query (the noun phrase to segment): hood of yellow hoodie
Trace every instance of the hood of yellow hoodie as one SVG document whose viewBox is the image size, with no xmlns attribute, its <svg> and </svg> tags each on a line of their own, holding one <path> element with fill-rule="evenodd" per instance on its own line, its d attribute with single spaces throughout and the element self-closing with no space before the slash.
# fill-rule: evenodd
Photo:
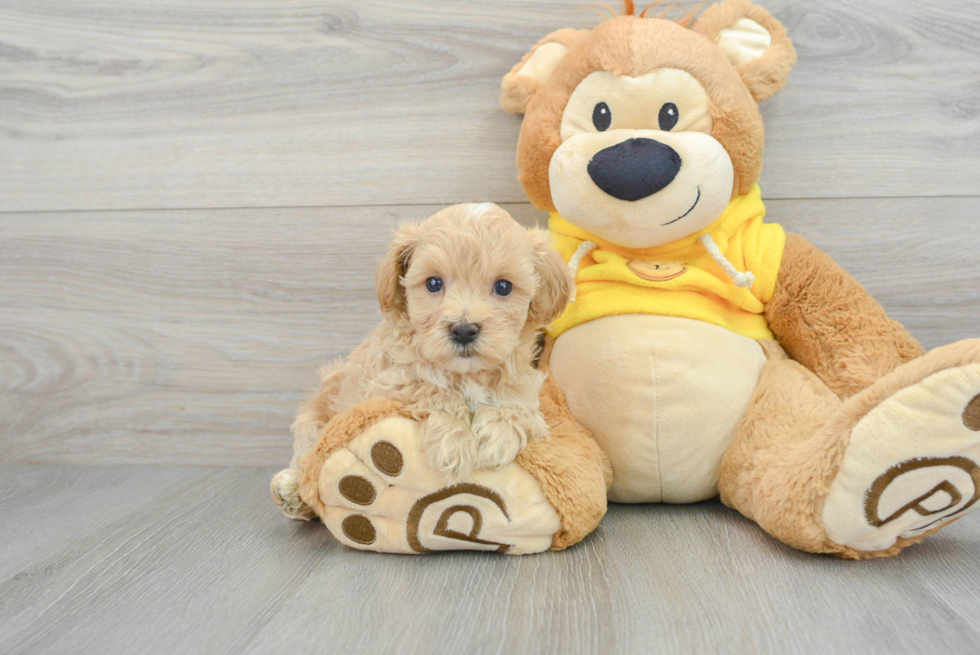
<svg viewBox="0 0 980 655">
<path fill-rule="evenodd" d="M 755 339 L 773 338 L 763 314 L 765 304 L 772 297 L 785 244 L 785 234 L 780 225 L 764 223 L 765 209 L 759 186 L 755 185 L 751 191 L 732 200 L 720 217 L 704 229 L 672 242 L 655 247 L 632 249 L 613 244 L 570 223 L 553 211 L 548 224 L 555 235 L 555 245 L 567 263 L 573 260 L 576 271 L 576 298 L 549 329 L 553 336 L 584 322 L 605 316 L 635 313 L 680 316 L 710 322 Z M 739 288 L 700 239 L 705 233 L 716 243 L 725 263 L 739 272 L 752 271 L 756 279 L 750 288 Z"/>
</svg>

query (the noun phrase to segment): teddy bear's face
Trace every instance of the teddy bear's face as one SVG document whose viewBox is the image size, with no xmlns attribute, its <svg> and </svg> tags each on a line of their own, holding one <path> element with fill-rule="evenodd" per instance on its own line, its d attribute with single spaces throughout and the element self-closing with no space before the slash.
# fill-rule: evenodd
<svg viewBox="0 0 980 655">
<path fill-rule="evenodd" d="M 720 216 L 732 198 L 749 190 L 761 173 L 764 133 L 758 102 L 783 86 L 796 57 L 782 26 L 767 13 L 744 0 L 727 0 L 707 10 L 692 27 L 667 20 L 623 16 L 608 20 L 591 30 L 560 30 L 547 37 L 504 79 L 502 103 L 507 110 L 525 114 L 517 154 L 519 177 L 531 201 L 540 208 L 558 211 L 565 219 L 600 238 L 626 248 L 648 248 L 671 242 L 704 229 Z"/>
<path fill-rule="evenodd" d="M 687 71 L 671 68 L 661 68 L 635 77 L 598 71 L 589 74 L 575 87 L 562 114 L 560 130 L 561 143 L 550 159 L 549 178 L 552 198 L 557 211 L 583 229 L 617 245 L 644 248 L 669 242 L 705 228 L 721 214 L 731 198 L 734 180 L 733 162 L 722 144 L 712 135 L 713 119 L 710 100 L 704 87 Z"/>
</svg>

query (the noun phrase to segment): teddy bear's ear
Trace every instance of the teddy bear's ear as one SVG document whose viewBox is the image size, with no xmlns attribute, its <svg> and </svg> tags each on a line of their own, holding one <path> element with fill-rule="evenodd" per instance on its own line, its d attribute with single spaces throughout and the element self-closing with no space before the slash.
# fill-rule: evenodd
<svg viewBox="0 0 980 655">
<path fill-rule="evenodd" d="M 696 32 L 706 36 L 717 44 L 736 68 L 744 83 L 756 101 L 760 102 L 772 96 L 784 86 L 796 61 L 796 52 L 783 25 L 763 9 L 746 0 L 725 0 L 704 11 L 692 28 Z"/>
<path fill-rule="evenodd" d="M 504 110 L 516 114 L 523 114 L 528 103 L 535 93 L 547 80 L 565 56 L 569 48 L 587 35 L 590 30 L 579 30 L 567 28 L 556 31 L 539 41 L 503 79 L 501 86 L 502 90 L 500 103 Z"/>
</svg>

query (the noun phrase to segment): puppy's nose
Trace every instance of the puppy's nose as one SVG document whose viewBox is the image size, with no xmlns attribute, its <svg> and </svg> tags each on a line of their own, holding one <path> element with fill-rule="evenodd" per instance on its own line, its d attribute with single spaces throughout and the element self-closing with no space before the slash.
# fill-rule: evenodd
<svg viewBox="0 0 980 655">
<path fill-rule="evenodd" d="M 480 325 L 473 323 L 460 323 L 452 326 L 451 330 L 452 338 L 456 343 L 463 345 L 473 342 L 477 337 L 480 331 Z"/>
<path fill-rule="evenodd" d="M 588 173 L 598 187 L 608 194 L 621 200 L 634 201 L 648 197 L 668 186 L 680 171 L 682 162 L 678 153 L 670 146 L 649 138 L 633 138 L 603 149 L 594 155 L 587 168 Z"/>
</svg>

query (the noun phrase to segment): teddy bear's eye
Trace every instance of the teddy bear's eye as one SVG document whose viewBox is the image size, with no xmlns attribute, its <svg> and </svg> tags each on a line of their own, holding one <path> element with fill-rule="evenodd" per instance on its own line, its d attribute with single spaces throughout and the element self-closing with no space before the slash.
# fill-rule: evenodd
<svg viewBox="0 0 980 655">
<path fill-rule="evenodd" d="M 662 131 L 669 131 L 675 127 L 679 119 L 679 113 L 677 107 L 674 103 L 666 103 L 661 108 L 659 115 L 659 126 Z"/>
<path fill-rule="evenodd" d="M 599 132 L 605 131 L 611 126 L 611 112 L 608 106 L 605 102 L 600 102 L 595 106 L 592 119 L 594 125 Z"/>
<path fill-rule="evenodd" d="M 438 277 L 429 277 L 425 282 L 425 286 L 427 290 L 431 293 L 437 293 L 443 289 L 443 281 Z"/>
</svg>

